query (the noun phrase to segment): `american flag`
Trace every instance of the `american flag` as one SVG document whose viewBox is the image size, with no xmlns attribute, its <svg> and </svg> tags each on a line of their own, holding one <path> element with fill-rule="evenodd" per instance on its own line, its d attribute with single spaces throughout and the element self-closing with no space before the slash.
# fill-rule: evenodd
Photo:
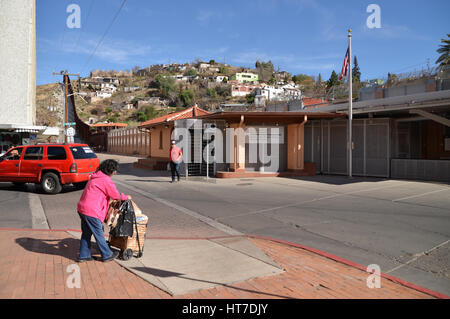
<svg viewBox="0 0 450 319">
<path fill-rule="evenodd" d="M 349 67 L 349 49 L 347 49 L 346 55 L 344 61 L 344 62 L 339 79 L 340 82 L 345 76 L 347 76 L 348 71 Z"/>
</svg>

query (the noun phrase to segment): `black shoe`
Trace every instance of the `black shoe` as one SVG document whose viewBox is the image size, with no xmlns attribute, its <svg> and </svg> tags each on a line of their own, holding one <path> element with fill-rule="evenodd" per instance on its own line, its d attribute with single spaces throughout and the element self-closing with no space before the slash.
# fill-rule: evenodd
<svg viewBox="0 0 450 319">
<path fill-rule="evenodd" d="M 119 256 L 119 252 L 117 251 L 113 251 L 112 257 L 111 255 L 110 257 L 103 260 L 102 260 L 103 262 L 107 262 L 111 261 L 115 259 Z"/>
<path fill-rule="evenodd" d="M 81 263 L 94 260 L 91 256 L 90 258 L 78 258 L 77 261 L 79 263 Z"/>
</svg>

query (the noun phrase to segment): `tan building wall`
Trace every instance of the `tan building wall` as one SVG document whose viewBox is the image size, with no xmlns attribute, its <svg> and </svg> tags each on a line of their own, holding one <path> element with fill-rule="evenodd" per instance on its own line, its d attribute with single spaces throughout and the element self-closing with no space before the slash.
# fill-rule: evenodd
<svg viewBox="0 0 450 319">
<path fill-rule="evenodd" d="M 169 158 L 169 154 L 171 145 L 171 135 L 173 128 L 171 125 L 168 129 L 164 126 L 159 126 L 154 129 L 150 134 L 151 138 L 150 155 L 151 157 L 162 158 Z"/>
<path fill-rule="evenodd" d="M 0 59 L 1 63 L 0 82 L 0 124 L 6 124 L 35 125 L 36 119 L 36 5 L 35 0 L 0 0 Z"/>
</svg>

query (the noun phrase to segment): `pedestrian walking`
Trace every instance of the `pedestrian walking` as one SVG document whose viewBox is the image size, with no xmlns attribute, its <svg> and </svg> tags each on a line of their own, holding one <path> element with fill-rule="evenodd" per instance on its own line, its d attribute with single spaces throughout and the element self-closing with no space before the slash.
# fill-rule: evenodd
<svg viewBox="0 0 450 319">
<path fill-rule="evenodd" d="M 114 160 L 105 160 L 100 165 L 96 172 L 90 178 L 78 203 L 77 208 L 81 221 L 82 234 L 80 244 L 80 252 L 77 262 L 93 261 L 91 254 L 91 239 L 93 234 L 101 254 L 103 262 L 108 262 L 118 257 L 119 252 L 113 252 L 109 247 L 105 239 L 103 226 L 107 213 L 110 199 L 122 201 L 133 198 L 124 194 L 119 193 L 114 183 L 111 178 L 117 172 L 119 164 Z"/>
<path fill-rule="evenodd" d="M 177 178 L 178 183 L 180 180 L 180 167 L 182 162 L 182 158 L 183 154 L 181 149 L 176 145 L 176 141 L 172 141 L 171 143 L 170 156 L 170 164 L 172 175 L 172 183 L 176 182 L 175 181 L 175 174 Z"/>
</svg>

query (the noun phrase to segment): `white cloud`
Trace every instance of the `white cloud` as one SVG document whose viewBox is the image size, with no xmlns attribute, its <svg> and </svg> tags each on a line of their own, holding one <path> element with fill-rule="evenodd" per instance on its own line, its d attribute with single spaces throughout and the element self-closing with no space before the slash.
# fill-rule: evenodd
<svg viewBox="0 0 450 319">
<path fill-rule="evenodd" d="M 425 40 L 429 40 L 429 37 L 418 34 L 405 25 L 394 25 L 382 23 L 380 28 L 370 29 L 365 25 L 361 29 L 364 36 L 370 37 L 390 39 L 401 39 L 420 40 L 418 41 Z"/>
<path fill-rule="evenodd" d="M 231 57 L 231 61 L 239 64 L 253 66 L 257 60 L 264 61 L 272 61 L 276 69 L 279 65 L 281 69 L 291 72 L 300 72 L 303 70 L 311 71 L 313 70 L 317 71 L 330 70 L 334 69 L 338 63 L 341 56 L 337 54 L 333 54 L 313 55 L 306 57 L 293 54 L 279 55 L 281 54 L 269 54 L 255 49 L 253 50 L 245 51 Z"/>
<path fill-rule="evenodd" d="M 110 62 L 124 65 L 128 64 L 132 64 L 137 57 L 141 57 L 149 54 L 152 50 L 151 46 L 128 40 L 107 37 L 95 52 L 94 57 Z M 84 34 L 77 47 L 74 43 L 68 43 L 67 39 L 60 48 L 60 44 L 45 38 L 39 38 L 38 40 L 40 51 L 47 52 L 50 50 L 60 50 L 66 54 L 81 55 L 86 56 L 86 60 L 90 56 L 96 47 L 100 38 L 90 34 Z"/>
</svg>

